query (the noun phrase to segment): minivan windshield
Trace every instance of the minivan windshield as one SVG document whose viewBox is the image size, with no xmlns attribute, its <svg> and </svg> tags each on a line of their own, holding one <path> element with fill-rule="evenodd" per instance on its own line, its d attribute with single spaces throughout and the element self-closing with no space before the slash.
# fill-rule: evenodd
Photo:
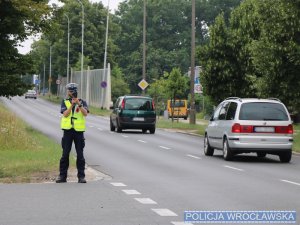
<svg viewBox="0 0 300 225">
<path fill-rule="evenodd" d="M 269 121 L 288 121 L 288 116 L 286 111 L 283 105 L 281 104 L 265 102 L 252 102 L 250 103 L 245 103 L 241 105 L 241 111 L 240 109 L 239 119 L 242 120 L 250 120 Z"/>
<path fill-rule="evenodd" d="M 151 102 L 151 99 L 143 98 L 127 98 L 125 102 L 125 109 L 128 110 L 145 110 L 150 111 L 148 110 L 153 110 Z"/>
</svg>

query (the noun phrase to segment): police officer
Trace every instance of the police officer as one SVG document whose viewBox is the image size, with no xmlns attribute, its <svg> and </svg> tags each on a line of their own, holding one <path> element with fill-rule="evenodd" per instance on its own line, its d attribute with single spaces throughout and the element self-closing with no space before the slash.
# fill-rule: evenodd
<svg viewBox="0 0 300 225">
<path fill-rule="evenodd" d="M 61 121 L 61 128 L 64 132 L 61 144 L 63 149 L 62 156 L 60 160 L 60 173 L 57 179 L 56 178 L 56 183 L 62 183 L 66 182 L 67 178 L 67 173 L 69 165 L 69 156 L 72 146 L 74 140 L 77 155 L 77 159 L 76 164 L 78 172 L 77 176 L 78 178 L 78 183 L 86 183 L 85 176 L 85 160 L 83 152 L 85 145 L 84 133 L 85 129 L 85 118 L 89 111 L 86 103 L 84 100 L 77 98 L 77 83 L 70 83 L 66 85 L 67 90 L 68 98 L 64 99 L 61 104 L 61 112 L 63 115 Z"/>
</svg>

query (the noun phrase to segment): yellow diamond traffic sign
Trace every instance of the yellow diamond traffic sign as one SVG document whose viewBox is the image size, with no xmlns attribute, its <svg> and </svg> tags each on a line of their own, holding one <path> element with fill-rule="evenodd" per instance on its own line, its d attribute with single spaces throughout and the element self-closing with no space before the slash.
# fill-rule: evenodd
<svg viewBox="0 0 300 225">
<path fill-rule="evenodd" d="M 143 90 L 145 90 L 149 84 L 147 83 L 145 79 L 142 79 L 138 84 L 139 87 Z"/>
</svg>

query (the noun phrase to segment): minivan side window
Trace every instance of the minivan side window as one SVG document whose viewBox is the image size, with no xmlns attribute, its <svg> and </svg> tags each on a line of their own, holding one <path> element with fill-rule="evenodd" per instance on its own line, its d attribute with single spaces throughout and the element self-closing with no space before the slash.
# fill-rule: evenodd
<svg viewBox="0 0 300 225">
<path fill-rule="evenodd" d="M 222 106 L 222 104 L 220 104 L 214 112 L 212 119 L 213 120 L 217 120 L 219 115 L 220 110 Z"/>
<path fill-rule="evenodd" d="M 223 106 L 220 111 L 219 116 L 219 120 L 225 120 L 226 118 L 227 109 L 228 109 L 230 102 L 225 102 L 223 105 Z"/>
<path fill-rule="evenodd" d="M 235 102 L 231 102 L 229 107 L 227 111 L 226 120 L 233 120 L 235 117 L 236 112 L 237 108 L 237 105 L 239 105 Z"/>
</svg>

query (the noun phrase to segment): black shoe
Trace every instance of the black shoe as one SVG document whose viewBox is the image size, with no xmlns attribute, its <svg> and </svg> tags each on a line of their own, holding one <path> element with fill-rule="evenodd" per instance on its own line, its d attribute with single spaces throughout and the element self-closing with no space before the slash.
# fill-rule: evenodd
<svg viewBox="0 0 300 225">
<path fill-rule="evenodd" d="M 83 176 L 82 178 L 78 178 L 78 183 L 87 183 L 85 178 Z"/>
<path fill-rule="evenodd" d="M 67 181 L 66 177 L 59 176 L 56 180 L 56 183 L 63 183 L 67 182 Z"/>
</svg>

